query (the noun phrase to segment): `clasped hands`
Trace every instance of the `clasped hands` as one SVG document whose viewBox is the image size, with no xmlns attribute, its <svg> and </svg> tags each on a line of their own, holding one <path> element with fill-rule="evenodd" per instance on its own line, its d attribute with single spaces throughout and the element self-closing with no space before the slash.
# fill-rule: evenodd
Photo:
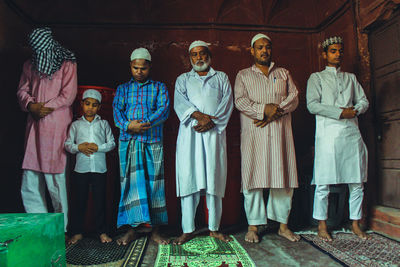
<svg viewBox="0 0 400 267">
<path fill-rule="evenodd" d="M 130 134 L 141 133 L 142 133 L 151 128 L 151 124 L 148 122 L 142 123 L 143 120 L 130 120 L 130 122 L 128 126 L 128 131 Z"/>
<path fill-rule="evenodd" d="M 40 102 L 30 102 L 27 107 L 28 111 L 30 112 L 32 116 L 35 120 L 39 120 L 42 118 L 43 118 L 48 115 L 54 111 L 54 108 L 46 107 L 43 105 L 46 103 Z"/>
<path fill-rule="evenodd" d="M 191 117 L 197 120 L 198 124 L 197 125 L 193 127 L 196 132 L 205 132 L 215 127 L 215 123 L 211 120 L 213 119 L 217 119 L 217 117 L 205 114 L 198 111 L 196 111 L 192 113 Z"/>
<path fill-rule="evenodd" d="M 89 157 L 89 156 L 98 151 L 98 146 L 96 145 L 98 144 L 85 142 L 78 145 L 78 150 L 84 154 Z"/>
<path fill-rule="evenodd" d="M 352 106 L 353 107 L 343 108 L 342 106 L 342 112 L 340 116 L 341 119 L 350 119 L 356 117 L 357 113 L 357 110 Z"/>
<path fill-rule="evenodd" d="M 284 115 L 284 110 L 281 108 L 280 108 L 278 104 L 270 103 L 271 104 L 266 104 L 264 110 L 264 119 L 262 120 L 256 120 L 258 119 L 253 120 L 254 123 L 256 127 L 260 127 L 263 128 L 269 123 L 273 121 L 278 119 Z"/>
</svg>

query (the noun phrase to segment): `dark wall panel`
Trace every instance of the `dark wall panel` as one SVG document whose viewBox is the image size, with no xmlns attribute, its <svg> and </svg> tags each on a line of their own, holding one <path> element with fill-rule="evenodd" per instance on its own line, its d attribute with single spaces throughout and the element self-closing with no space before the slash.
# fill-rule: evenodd
<svg viewBox="0 0 400 267">
<path fill-rule="evenodd" d="M 1 155 L 0 166 L 1 170 L 0 179 L 0 212 L 22 212 L 23 210 L 19 191 L 20 185 L 20 168 L 23 152 L 26 116 L 20 110 L 16 100 L 16 90 L 19 80 L 19 76 L 22 69 L 22 63 L 29 54 L 29 50 L 25 46 L 25 37 L 24 33 L 29 29 L 29 25 L 25 23 L 16 15 L 9 10 L 2 0 L 0 2 L 0 81 L 1 99 L 0 112 L 2 115 L 2 120 L 0 130 L 0 141 Z"/>
</svg>

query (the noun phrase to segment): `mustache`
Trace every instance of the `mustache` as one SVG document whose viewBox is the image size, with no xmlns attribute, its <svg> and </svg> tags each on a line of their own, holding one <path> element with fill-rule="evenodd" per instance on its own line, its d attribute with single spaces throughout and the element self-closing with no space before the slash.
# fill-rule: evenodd
<svg viewBox="0 0 400 267">
<path fill-rule="evenodd" d="M 194 63 L 196 65 L 202 65 L 206 63 L 207 62 L 203 60 L 199 60 Z"/>
</svg>

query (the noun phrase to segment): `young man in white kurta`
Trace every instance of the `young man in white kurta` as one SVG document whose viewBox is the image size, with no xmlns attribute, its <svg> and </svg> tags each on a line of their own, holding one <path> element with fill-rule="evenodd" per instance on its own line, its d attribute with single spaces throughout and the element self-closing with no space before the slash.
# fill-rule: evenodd
<svg viewBox="0 0 400 267">
<path fill-rule="evenodd" d="M 209 212 L 209 225 L 210 235 L 228 242 L 230 238 L 218 232 L 222 211 L 222 200 L 225 190 L 227 171 L 226 138 L 225 130 L 233 108 L 233 103 L 231 86 L 225 73 L 215 70 L 209 66 L 211 59 L 207 44 L 202 41 L 194 41 L 189 49 L 190 57 L 193 68 L 190 72 L 184 73 L 177 78 L 175 87 L 174 108 L 180 121 L 176 152 L 176 180 L 177 196 L 181 198 L 183 235 L 176 240 L 175 244 L 183 244 L 191 238 L 195 228 L 194 220 L 201 193 L 205 193 L 207 205 Z"/>
<path fill-rule="evenodd" d="M 307 109 L 316 116 L 315 152 L 314 169 L 314 175 L 312 183 L 316 185 L 314 204 L 313 218 L 319 220 L 319 235 L 321 239 L 328 241 L 333 240 L 327 231 L 326 223 L 328 211 L 329 184 L 348 184 L 350 196 L 349 201 L 350 218 L 353 222 L 353 232 L 361 238 L 366 239 L 365 233 L 360 230 L 358 222 L 362 216 L 363 183 L 367 181 L 367 149 L 359 130 L 357 116 L 365 112 L 368 108 L 369 103 L 361 86 L 358 82 L 354 74 L 345 72 L 339 69 L 343 54 L 343 46 L 341 37 L 331 37 L 323 42 L 323 56 L 327 61 L 327 65 L 324 71 L 311 74 L 307 87 Z"/>
<path fill-rule="evenodd" d="M 296 108 L 298 104 L 298 91 L 288 70 L 278 67 L 271 61 L 272 51 L 272 43 L 270 38 L 263 34 L 256 34 L 251 41 L 251 50 L 255 63 L 252 67 L 239 71 L 235 84 L 235 104 L 240 113 L 241 123 L 242 189 L 244 196 L 244 205 L 249 227 L 245 238 L 246 242 L 260 242 L 257 234 L 258 226 L 267 224 L 267 218 L 280 222 L 280 227 L 278 234 L 292 241 L 297 241 L 301 238 L 292 232 L 287 226 L 288 218 L 290 213 L 293 193 L 293 189 L 298 187 L 295 151 L 291 123 L 291 114 Z M 269 196 L 266 209 L 263 196 L 265 188 L 269 188 Z"/>
</svg>

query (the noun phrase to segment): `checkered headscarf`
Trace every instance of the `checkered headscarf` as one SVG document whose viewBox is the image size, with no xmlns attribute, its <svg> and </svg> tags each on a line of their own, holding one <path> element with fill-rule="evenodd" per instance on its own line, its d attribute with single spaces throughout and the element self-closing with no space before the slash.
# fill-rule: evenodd
<svg viewBox="0 0 400 267">
<path fill-rule="evenodd" d="M 60 69 L 64 61 L 68 60 L 75 62 L 76 58 L 74 54 L 69 50 L 61 46 L 58 42 L 53 39 L 51 30 L 48 26 L 43 28 L 36 28 L 29 36 L 29 43 L 33 51 L 32 59 L 32 63 L 41 76 L 47 76 L 51 77 L 56 71 Z"/>
</svg>

